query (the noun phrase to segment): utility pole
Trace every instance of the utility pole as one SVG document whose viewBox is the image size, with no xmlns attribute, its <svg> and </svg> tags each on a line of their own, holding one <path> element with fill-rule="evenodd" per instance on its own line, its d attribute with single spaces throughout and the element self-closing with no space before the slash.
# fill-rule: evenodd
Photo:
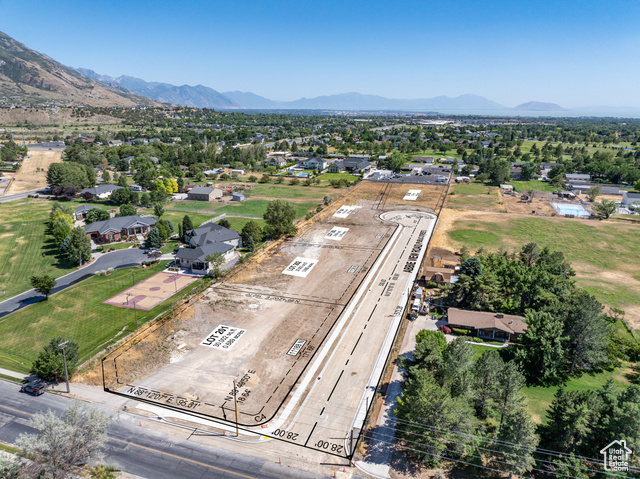
<svg viewBox="0 0 640 479">
<path fill-rule="evenodd" d="M 68 343 L 68 341 L 66 341 L 58 345 L 58 347 L 61 348 L 63 357 L 64 372 L 66 384 L 67 393 L 71 393 L 70 392 L 68 377 L 68 373 L 67 366 L 65 349 Z"/>
<path fill-rule="evenodd" d="M 239 436 L 238 419 L 237 398 L 237 397 L 236 381 L 234 377 L 233 383 L 233 387 L 234 387 L 233 391 L 235 411 L 236 435 L 237 438 Z"/>
</svg>

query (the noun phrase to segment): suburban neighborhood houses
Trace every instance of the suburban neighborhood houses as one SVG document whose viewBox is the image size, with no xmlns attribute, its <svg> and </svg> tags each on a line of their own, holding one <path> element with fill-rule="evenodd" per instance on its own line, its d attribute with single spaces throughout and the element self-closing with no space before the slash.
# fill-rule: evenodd
<svg viewBox="0 0 640 479">
<path fill-rule="evenodd" d="M 173 107 L 78 110 L 73 115 L 121 115 L 109 125 L 34 128 L 25 135 L 25 149 L 1 134 L 9 184 L 0 200 L 0 291 L 6 292 L 0 305 L 0 386 L 15 410 L 67 401 L 63 346 L 72 395 L 95 407 L 118 412 L 116 434 L 132 445 L 104 455 L 128 473 L 143 473 L 154 465 L 130 466 L 133 443 L 156 450 L 159 436 L 172 456 L 152 455 L 181 460 L 168 474 L 191 467 L 183 448 L 173 448 L 173 438 L 205 452 L 228 450 L 231 463 L 246 456 L 250 465 L 237 470 L 245 477 L 281 477 L 289 471 L 312 477 L 496 477 L 562 474 L 578 478 L 583 470 L 601 471 L 600 450 L 620 436 L 634 453 L 640 445 L 629 432 L 638 407 L 640 300 L 634 287 L 640 262 L 634 252 L 639 232 L 640 170 L 637 165 L 640 125 L 637 121 L 456 116 L 428 118 L 421 114 L 352 113 L 279 114 Z M 199 458 L 197 474 L 234 474 L 226 460 L 207 455 Z M 562 432 L 589 422 L 590 431 L 576 442 Z M 0 421 L 0 440 L 14 444 L 11 427 Z M 47 144 L 55 131 L 62 144 L 57 151 L 27 143 Z M 251 468 L 262 456 L 279 458 L 256 471 Z"/>
</svg>

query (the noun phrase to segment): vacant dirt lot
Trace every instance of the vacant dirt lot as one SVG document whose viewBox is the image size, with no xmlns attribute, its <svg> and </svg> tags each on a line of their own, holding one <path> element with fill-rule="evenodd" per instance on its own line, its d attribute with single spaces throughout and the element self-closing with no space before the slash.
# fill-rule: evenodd
<svg viewBox="0 0 640 479">
<path fill-rule="evenodd" d="M 21 167 L 17 173 L 9 189 L 6 193 L 13 194 L 45 187 L 47 186 L 46 179 L 46 173 L 50 164 L 62 162 L 62 152 L 58 151 L 42 150 L 29 150 L 30 158 L 26 158 L 23 162 Z"/>
</svg>

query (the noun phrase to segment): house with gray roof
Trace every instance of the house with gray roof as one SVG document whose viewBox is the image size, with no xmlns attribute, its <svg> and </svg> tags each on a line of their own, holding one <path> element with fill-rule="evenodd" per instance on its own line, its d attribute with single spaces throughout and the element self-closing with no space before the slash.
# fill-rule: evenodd
<svg viewBox="0 0 640 479">
<path fill-rule="evenodd" d="M 130 216 L 116 217 L 103 221 L 98 221 L 84 227 L 87 235 L 93 241 L 97 244 L 104 244 L 116 241 L 126 240 L 130 237 L 138 237 L 138 239 L 146 237 L 151 229 L 156 224 L 156 219 L 152 217 L 147 217 L 139 215 L 132 215 Z"/>
<path fill-rule="evenodd" d="M 211 201 L 215 198 L 220 198 L 223 194 L 221 189 L 210 187 L 194 187 L 188 192 L 187 197 L 188 200 L 203 201 Z"/>
<path fill-rule="evenodd" d="M 91 195 L 93 199 L 99 198 L 100 199 L 104 199 L 109 198 L 114 191 L 123 187 L 111 184 L 101 184 L 93 188 L 85 188 L 80 192 L 80 196 L 85 196 L 87 193 Z"/>
<path fill-rule="evenodd" d="M 87 213 L 91 210 L 95 209 L 99 209 L 100 208 L 94 206 L 88 205 L 80 205 L 74 209 L 74 220 L 78 221 L 79 220 L 84 220 L 86 216 Z"/>
<path fill-rule="evenodd" d="M 225 262 L 232 258 L 236 249 L 242 247 L 242 240 L 240 235 L 234 230 L 226 228 L 215 223 L 211 222 L 203 225 L 196 229 L 187 231 L 184 240 L 188 243 L 188 247 L 179 249 L 176 255 L 176 259 L 179 263 L 181 268 L 190 270 L 192 272 L 205 274 L 211 267 L 210 263 L 205 259 L 208 255 L 219 253 L 223 255 Z"/>
</svg>

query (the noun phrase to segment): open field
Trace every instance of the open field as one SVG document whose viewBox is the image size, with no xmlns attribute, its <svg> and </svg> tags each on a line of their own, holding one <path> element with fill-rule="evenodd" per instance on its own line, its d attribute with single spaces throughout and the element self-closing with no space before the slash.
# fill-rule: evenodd
<svg viewBox="0 0 640 479">
<path fill-rule="evenodd" d="M 0 301 L 30 289 L 30 277 L 36 274 L 48 274 L 55 277 L 59 277 L 72 271 L 75 267 L 56 257 L 57 249 L 52 241 L 45 233 L 45 226 L 52 203 L 46 200 L 36 199 L 25 199 L 7 203 L 0 206 L 0 292 Z"/>
<path fill-rule="evenodd" d="M 253 188 L 245 190 L 244 194 L 248 197 L 255 198 L 255 197 L 279 199 L 310 200 L 321 202 L 326 194 L 327 195 L 335 197 L 345 190 L 343 189 L 328 188 L 315 186 L 298 186 L 284 185 L 262 184 L 256 184 Z"/>
<path fill-rule="evenodd" d="M 135 321 L 134 312 L 102 303 L 132 285 L 131 269 L 125 268 L 114 272 L 108 276 L 94 276 L 50 297 L 48 301 L 41 301 L 2 318 L 0 322 L 0 335 L 1 341 L 0 366 L 19 372 L 27 373 L 33 361 L 47 342 L 53 337 L 60 336 L 79 342 L 81 361 L 86 360 L 111 343 L 134 329 Z M 148 311 L 136 311 L 139 325 L 156 316 L 176 299 L 172 298 Z M 138 282 L 155 274 L 164 269 L 165 261 L 161 264 L 150 268 L 135 268 L 135 281 Z M 185 291 L 193 287 L 191 284 Z"/>
<path fill-rule="evenodd" d="M 46 173 L 50 164 L 62 162 L 62 151 L 36 150 L 29 150 L 28 155 L 31 157 L 23 160 L 22 165 L 16 174 L 13 181 L 6 194 L 14 194 L 46 187 L 47 186 L 46 177 Z"/>
<path fill-rule="evenodd" d="M 616 368 L 613 372 L 604 371 L 599 373 L 589 374 L 584 374 L 571 378 L 563 385 L 564 389 L 568 391 L 577 390 L 589 390 L 598 389 L 605 385 L 609 379 L 613 380 L 615 386 L 622 388 L 630 386 L 630 382 L 627 376 L 633 373 L 630 367 Z M 532 386 L 523 388 L 522 393 L 525 398 L 527 408 L 532 415 L 533 420 L 538 424 L 545 423 L 547 419 L 547 413 L 556 393 L 560 386 Z"/>
<path fill-rule="evenodd" d="M 524 181 L 520 181 L 510 180 L 509 184 L 513 185 L 515 191 L 520 192 L 527 192 L 528 190 L 547 191 L 551 192 L 560 189 L 548 182 L 535 180 Z"/>
<path fill-rule="evenodd" d="M 435 208 L 443 187 L 423 187 L 424 195 L 413 202 L 401 199 L 416 185 L 383 185 L 363 182 L 308 223 L 298 236 L 277 243 L 233 271 L 224 283 L 212 286 L 175 319 L 154 324 L 132 340 L 111 352 L 102 363 L 108 390 L 145 403 L 140 407 L 155 414 L 187 420 L 194 415 L 232 425 L 234 395 L 238 403 L 238 420 L 244 433 L 254 430 L 260 435 L 345 457 L 352 453 L 344 444 L 353 427 L 357 436 L 386 358 L 403 315 L 403 309 L 435 221 L 433 214 L 414 212 L 426 203 Z"/>
<path fill-rule="evenodd" d="M 440 225 L 434 236 L 433 245 L 457 252 L 464 245 L 472 251 L 480 248 L 496 251 L 502 247 L 517 249 L 529 242 L 534 242 L 565 254 L 577 272 L 577 282 L 606 305 L 623 309 L 627 312 L 627 318 L 636 330 L 640 327 L 640 256 L 636 254 L 637 240 L 640 235 L 640 225 L 613 221 L 599 221 L 525 215 L 497 215 L 493 213 L 474 211 L 460 211 L 445 209 L 440 219 Z"/>
<path fill-rule="evenodd" d="M 454 209 L 476 209 L 486 211 L 490 211 L 501 212 L 505 211 L 504 206 L 500 204 L 499 188 L 476 183 L 469 184 L 452 184 L 450 188 L 450 192 L 447 198 L 446 207 Z"/>
</svg>

